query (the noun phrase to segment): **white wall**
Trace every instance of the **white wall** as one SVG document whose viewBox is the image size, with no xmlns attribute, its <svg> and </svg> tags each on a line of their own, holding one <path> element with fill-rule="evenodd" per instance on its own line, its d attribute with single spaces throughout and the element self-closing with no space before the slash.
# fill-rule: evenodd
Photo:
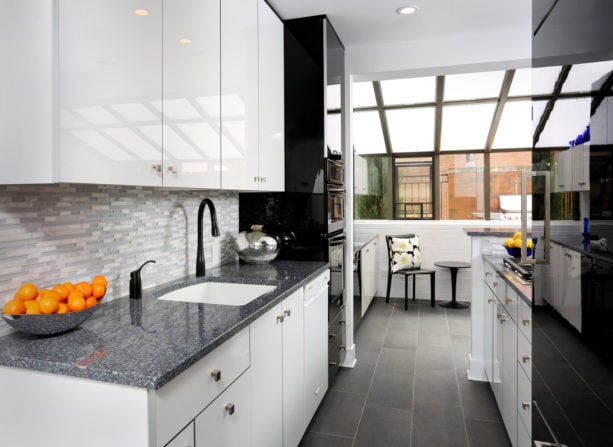
<svg viewBox="0 0 613 447">
<path fill-rule="evenodd" d="M 465 228 L 501 227 L 507 228 L 513 226 L 507 221 L 477 221 L 473 220 L 437 221 L 401 221 L 379 220 L 355 220 L 354 225 L 354 238 L 356 242 L 365 241 L 374 236 L 378 236 L 378 244 L 377 263 L 378 267 L 377 282 L 377 296 L 385 296 L 387 284 L 387 253 L 385 235 L 413 233 L 419 235 L 423 260 L 422 268 L 436 268 L 436 302 L 451 300 L 451 282 L 449 269 L 434 266 L 435 261 L 458 261 L 471 262 L 471 239 L 466 233 Z M 472 301 L 471 269 L 460 269 L 458 273 L 456 296 L 458 301 Z M 416 293 L 417 299 L 430 299 L 429 276 L 417 277 Z M 402 277 L 395 275 L 392 279 L 391 297 L 404 297 L 404 283 Z M 411 297 L 411 287 L 409 283 L 409 297 Z"/>
</svg>

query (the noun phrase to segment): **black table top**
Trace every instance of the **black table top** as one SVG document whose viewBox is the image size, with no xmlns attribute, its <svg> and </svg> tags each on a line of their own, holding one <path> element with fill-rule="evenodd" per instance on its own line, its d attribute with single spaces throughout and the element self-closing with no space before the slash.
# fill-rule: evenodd
<svg viewBox="0 0 613 447">
<path fill-rule="evenodd" d="M 439 261 L 434 263 L 434 265 L 439 267 L 454 268 L 467 268 L 471 267 L 471 264 L 466 262 L 452 261 Z"/>
</svg>

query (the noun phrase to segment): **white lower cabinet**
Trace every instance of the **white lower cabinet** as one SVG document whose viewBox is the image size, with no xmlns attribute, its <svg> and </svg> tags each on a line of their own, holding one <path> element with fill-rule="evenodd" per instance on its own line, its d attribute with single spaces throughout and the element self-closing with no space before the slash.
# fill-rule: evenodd
<svg viewBox="0 0 613 447">
<path fill-rule="evenodd" d="M 225 447 L 250 446 L 251 409 L 250 400 L 250 370 L 247 370 L 203 411 L 195 420 L 195 434 L 196 446 L 206 446 Z"/>
<path fill-rule="evenodd" d="M 195 442 L 194 423 L 190 422 L 187 427 L 186 427 L 170 442 L 165 447 L 193 447 L 196 445 Z"/>
<path fill-rule="evenodd" d="M 363 246 L 360 253 L 361 273 L 360 271 L 361 279 L 361 315 L 363 318 L 377 291 L 377 241 L 376 239 Z"/>
<path fill-rule="evenodd" d="M 493 392 L 512 446 L 517 447 L 531 447 L 531 401 L 532 389 L 531 385 L 532 363 L 532 318 L 531 307 L 493 270 L 491 265 L 486 264 L 484 304 L 485 312 L 484 324 L 485 372 Z"/>
<path fill-rule="evenodd" d="M 304 432 L 304 380 L 303 357 L 303 292 L 301 288 L 251 324 L 251 401 L 253 418 L 251 433 L 251 447 L 297 446 Z"/>
</svg>

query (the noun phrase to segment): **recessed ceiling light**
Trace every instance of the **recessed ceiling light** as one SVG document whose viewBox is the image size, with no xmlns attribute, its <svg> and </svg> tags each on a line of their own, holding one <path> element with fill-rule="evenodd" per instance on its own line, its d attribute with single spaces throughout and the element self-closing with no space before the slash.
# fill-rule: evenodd
<svg viewBox="0 0 613 447">
<path fill-rule="evenodd" d="M 186 45 L 192 43 L 192 40 L 188 38 L 183 38 L 179 39 L 180 40 L 178 41 L 182 44 Z"/>
<path fill-rule="evenodd" d="M 147 16 L 149 15 L 149 11 L 144 9 L 138 9 L 134 11 L 135 14 L 139 16 Z"/>
<path fill-rule="evenodd" d="M 416 6 L 405 6 L 403 7 L 399 8 L 395 11 L 399 14 L 402 15 L 409 15 L 413 14 L 417 12 L 419 8 Z"/>
</svg>

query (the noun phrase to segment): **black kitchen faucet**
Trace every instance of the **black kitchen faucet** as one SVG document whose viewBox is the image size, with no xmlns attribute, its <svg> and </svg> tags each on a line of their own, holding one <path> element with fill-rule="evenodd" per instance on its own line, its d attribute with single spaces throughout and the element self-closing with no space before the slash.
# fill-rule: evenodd
<svg viewBox="0 0 613 447">
<path fill-rule="evenodd" d="M 205 276 L 205 260 L 203 248 L 203 214 L 207 204 L 209 208 L 211 221 L 211 235 L 215 237 L 219 236 L 220 234 L 217 222 L 215 206 L 211 200 L 206 198 L 201 201 L 198 211 L 198 231 L 197 248 L 196 271 L 196 276 Z"/>
</svg>

